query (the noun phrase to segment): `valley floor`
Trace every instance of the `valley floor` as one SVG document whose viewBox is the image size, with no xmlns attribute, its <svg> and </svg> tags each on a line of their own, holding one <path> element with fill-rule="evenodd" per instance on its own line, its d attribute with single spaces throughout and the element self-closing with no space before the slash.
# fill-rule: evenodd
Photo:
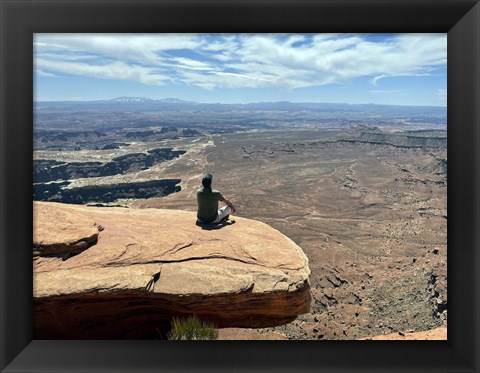
<svg viewBox="0 0 480 373">
<path fill-rule="evenodd" d="M 312 273 L 310 279 L 313 298 L 311 312 L 284 326 L 256 330 L 267 338 L 282 336 L 287 339 L 357 339 L 393 333 L 405 333 L 432 329 L 447 325 L 447 209 L 446 148 L 434 148 L 399 146 L 370 142 L 344 141 L 345 133 L 323 131 L 272 131 L 216 135 L 175 144 L 188 152 L 176 160 L 142 172 L 141 177 L 181 178 L 181 191 L 162 198 L 122 201 L 127 205 L 138 208 L 153 207 L 196 211 L 195 193 L 203 174 L 208 172 L 214 175 L 214 188 L 218 189 L 237 206 L 239 216 L 263 221 L 293 239 L 306 253 Z"/>
</svg>

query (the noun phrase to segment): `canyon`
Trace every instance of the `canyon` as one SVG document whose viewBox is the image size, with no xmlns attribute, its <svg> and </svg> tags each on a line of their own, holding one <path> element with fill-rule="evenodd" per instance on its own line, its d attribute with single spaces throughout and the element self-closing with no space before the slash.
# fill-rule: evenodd
<svg viewBox="0 0 480 373">
<path fill-rule="evenodd" d="M 447 327 L 448 313 L 447 278 L 447 134 L 444 114 L 427 108 L 387 108 L 374 105 L 365 109 L 359 106 L 310 108 L 285 104 L 231 107 L 213 105 L 203 108 L 192 104 L 183 111 L 178 103 L 162 111 L 131 111 L 133 103 L 124 118 L 99 108 L 98 115 L 81 118 L 79 114 L 66 118 L 67 109 L 50 107 L 40 110 L 34 156 L 35 171 L 34 184 L 34 200 L 76 204 L 81 208 L 100 208 L 108 213 L 114 206 L 135 215 L 144 211 L 196 212 L 196 191 L 204 174 L 213 173 L 213 185 L 235 204 L 238 213 L 230 218 L 238 222 L 241 218 L 264 223 L 292 240 L 308 257 L 310 306 L 309 312 L 299 313 L 288 322 L 257 325 L 242 324 L 241 329 L 232 329 L 232 324 L 222 324 L 222 330 L 236 330 L 229 335 L 247 335 L 255 339 L 328 340 L 372 338 L 383 335 L 393 338 Z M 54 259 L 65 265 L 86 255 L 98 245 L 88 240 L 75 244 L 74 256 L 64 261 L 60 258 Z M 82 134 L 70 137 L 67 124 L 76 118 L 85 124 Z M 167 156 L 154 162 L 144 162 L 157 149 L 165 149 Z M 101 174 L 120 159 L 125 166 L 118 171 Z M 64 171 L 54 176 L 57 165 Z M 238 223 L 218 231 L 236 228 Z M 44 261 L 48 258 L 39 256 L 36 260 Z M 33 247 L 40 256 L 42 249 Z"/>
</svg>

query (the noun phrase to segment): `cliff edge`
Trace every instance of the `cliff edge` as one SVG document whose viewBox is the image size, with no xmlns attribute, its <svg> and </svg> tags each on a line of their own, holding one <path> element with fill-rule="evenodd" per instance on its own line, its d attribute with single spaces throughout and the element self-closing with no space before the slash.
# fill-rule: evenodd
<svg viewBox="0 0 480 373">
<path fill-rule="evenodd" d="M 308 259 L 300 248 L 290 239 L 264 223 L 234 216 L 234 222 L 217 229 L 196 225 L 196 216 L 192 212 L 172 210 L 89 207 L 46 202 L 34 202 L 33 272 L 34 286 L 34 339 L 134 339 L 151 337 L 156 331 L 167 329 L 173 316 L 178 317 L 195 314 L 202 320 L 214 322 L 218 327 L 263 327 L 281 325 L 292 321 L 299 315 L 310 311 L 310 295 Z"/>
</svg>

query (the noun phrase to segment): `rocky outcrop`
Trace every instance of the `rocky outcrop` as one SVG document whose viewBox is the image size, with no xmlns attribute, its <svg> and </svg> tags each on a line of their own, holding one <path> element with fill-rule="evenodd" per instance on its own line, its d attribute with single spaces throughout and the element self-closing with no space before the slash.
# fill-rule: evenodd
<svg viewBox="0 0 480 373">
<path fill-rule="evenodd" d="M 182 179 L 162 179 L 158 180 L 152 180 L 140 182 L 119 183 L 107 185 L 94 185 L 72 188 L 65 188 L 71 183 L 67 181 L 58 183 L 54 182 L 33 184 L 33 199 L 36 201 L 47 201 L 67 203 L 71 204 L 108 203 L 112 203 L 119 199 L 130 198 L 140 198 L 163 197 L 181 190 L 180 183 Z"/>
<path fill-rule="evenodd" d="M 182 131 L 182 135 L 186 137 L 191 137 L 200 136 L 201 134 L 200 132 L 194 129 L 183 129 Z"/>
<path fill-rule="evenodd" d="M 130 339 L 154 337 L 157 332 L 168 329 L 171 318 L 195 314 L 202 320 L 213 322 L 219 327 L 261 327 L 281 325 L 292 321 L 299 315 L 310 311 L 310 296 L 308 260 L 301 249 L 290 239 L 264 223 L 238 217 L 221 227 L 197 226 L 194 212 L 170 210 L 145 209 L 100 208 L 34 201 L 34 339 L 62 338 L 75 339 Z M 89 242 L 80 253 L 67 251 L 80 242 Z M 55 251 L 52 247 L 63 248 Z"/>
<path fill-rule="evenodd" d="M 67 211 L 63 208 L 57 208 L 57 204 L 54 209 L 49 207 L 39 209 L 35 202 L 34 215 L 33 250 L 33 259 L 36 260 L 40 256 L 55 256 L 64 260 L 72 254 L 77 254 L 85 250 L 93 244 L 97 243 L 99 233 L 103 228 L 95 223 L 90 217 L 65 213 Z"/>
<path fill-rule="evenodd" d="M 174 133 L 178 132 L 177 128 L 172 126 L 167 126 L 169 127 L 162 127 L 160 131 L 161 134 L 163 134 L 171 132 L 176 132 Z"/>
<path fill-rule="evenodd" d="M 413 133 L 393 133 L 378 131 L 368 131 L 364 132 L 362 131 L 358 137 L 354 139 L 345 139 L 339 140 L 340 142 L 363 143 L 382 145 L 387 145 L 402 148 L 433 148 L 446 149 L 447 145 L 447 139 L 446 135 L 425 135 L 421 133 L 417 134 Z"/>
<path fill-rule="evenodd" d="M 109 176 L 134 172 L 147 169 L 156 164 L 176 158 L 183 154 L 187 151 L 179 150 L 174 150 L 170 148 L 149 149 L 146 153 L 133 153 L 120 156 L 114 158 L 109 162 L 104 163 L 100 162 L 61 162 L 53 160 L 33 160 L 33 178 L 35 183 L 47 182 L 58 180 L 67 180 L 81 178 L 85 178 Z"/>
</svg>

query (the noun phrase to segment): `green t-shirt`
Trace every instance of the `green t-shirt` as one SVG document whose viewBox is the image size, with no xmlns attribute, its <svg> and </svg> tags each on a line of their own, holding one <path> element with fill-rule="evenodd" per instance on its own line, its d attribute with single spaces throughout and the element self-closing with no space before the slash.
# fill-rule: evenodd
<svg viewBox="0 0 480 373">
<path fill-rule="evenodd" d="M 214 221 L 217 217 L 218 205 L 218 201 L 224 201 L 225 199 L 219 191 L 205 188 L 201 188 L 197 190 L 197 205 L 198 203 L 197 217 L 200 221 L 205 222 L 209 222 Z"/>
</svg>

